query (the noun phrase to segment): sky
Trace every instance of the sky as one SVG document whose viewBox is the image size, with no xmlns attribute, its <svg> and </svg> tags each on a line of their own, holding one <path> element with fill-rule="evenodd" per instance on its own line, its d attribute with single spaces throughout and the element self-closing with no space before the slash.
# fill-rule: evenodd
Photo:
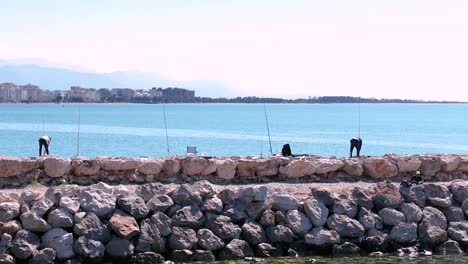
<svg viewBox="0 0 468 264">
<path fill-rule="evenodd" d="M 73 65 L 99 72 L 134 70 L 159 73 L 166 77 L 181 81 L 196 80 L 212 80 L 221 82 L 242 95 L 277 97 L 299 97 L 333 95 L 349 95 L 362 97 L 468 101 L 468 0 L 358 0 L 354 1 L 344 0 L 281 0 L 181 0 L 175 1 L 141 0 L 128 1 L 114 0 L 16 0 L 0 2 L 0 59 L 40 58 L 55 63 Z"/>
</svg>

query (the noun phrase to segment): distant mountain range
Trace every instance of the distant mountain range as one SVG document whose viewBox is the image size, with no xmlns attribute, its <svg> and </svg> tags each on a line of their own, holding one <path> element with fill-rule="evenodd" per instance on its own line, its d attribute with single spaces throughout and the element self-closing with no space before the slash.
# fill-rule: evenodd
<svg viewBox="0 0 468 264">
<path fill-rule="evenodd" d="M 72 86 L 80 86 L 88 88 L 117 88 L 150 89 L 153 87 L 176 87 L 195 90 L 197 96 L 208 97 L 235 97 L 236 95 L 232 90 L 221 82 L 206 80 L 182 81 L 178 81 L 167 78 L 158 73 L 149 73 L 138 71 L 127 71 L 107 73 L 100 73 L 74 66 L 53 64 L 41 59 L 23 59 L 19 60 L 0 60 L 0 83 L 9 82 L 21 85 L 29 83 L 37 85 L 44 90 L 67 90 Z"/>
</svg>

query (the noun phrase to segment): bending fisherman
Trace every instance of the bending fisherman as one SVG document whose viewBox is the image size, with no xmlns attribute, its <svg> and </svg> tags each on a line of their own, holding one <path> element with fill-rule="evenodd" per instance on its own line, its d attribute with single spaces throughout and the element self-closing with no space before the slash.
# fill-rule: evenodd
<svg viewBox="0 0 468 264">
<path fill-rule="evenodd" d="M 48 148 L 50 144 L 51 140 L 51 137 L 45 135 L 39 138 L 39 156 L 43 155 L 42 154 L 42 148 L 44 145 L 45 153 L 43 153 L 49 155 L 49 150 Z"/>
<path fill-rule="evenodd" d="M 359 137 L 355 137 L 350 140 L 350 158 L 352 157 L 352 153 L 354 148 L 356 148 L 357 153 L 357 157 L 359 157 L 361 148 L 362 146 L 362 139 Z"/>
</svg>

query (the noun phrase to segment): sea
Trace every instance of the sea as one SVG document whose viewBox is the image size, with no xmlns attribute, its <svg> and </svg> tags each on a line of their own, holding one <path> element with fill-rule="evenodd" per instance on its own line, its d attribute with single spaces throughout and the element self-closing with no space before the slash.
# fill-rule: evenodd
<svg viewBox="0 0 468 264">
<path fill-rule="evenodd" d="M 241 155 L 258 155 L 267 156 L 280 152 L 283 144 L 290 144 L 293 154 L 307 154 L 342 157 L 349 155 L 349 138 L 360 136 L 363 140 L 362 155 L 382 155 L 388 153 L 411 154 L 440 153 L 468 154 L 468 104 L 262 104 L 81 104 L 0 104 L 0 155 L 19 156 L 38 156 L 38 140 L 43 134 L 51 137 L 50 153 L 64 157 L 81 156 L 95 157 L 104 156 L 157 157 L 171 155 L 186 155 L 187 146 L 196 146 L 199 155 L 216 156 Z"/>
</svg>

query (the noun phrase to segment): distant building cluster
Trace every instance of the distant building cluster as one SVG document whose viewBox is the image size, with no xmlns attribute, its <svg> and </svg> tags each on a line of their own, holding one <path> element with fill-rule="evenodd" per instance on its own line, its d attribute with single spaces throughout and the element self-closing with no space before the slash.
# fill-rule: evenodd
<svg viewBox="0 0 468 264">
<path fill-rule="evenodd" d="M 11 83 L 0 83 L 0 102 L 7 103 L 24 103 L 47 102 L 141 102 L 145 103 L 166 102 L 189 102 L 195 99 L 195 91 L 179 88 L 153 88 L 149 90 L 142 90 L 144 89 L 135 90 L 128 88 L 110 88 L 112 89 L 102 88 L 98 89 L 75 86 L 70 87 L 70 90 L 57 90 L 53 91 L 40 89 L 38 86 L 30 84 L 24 85 L 18 85 Z"/>
</svg>

